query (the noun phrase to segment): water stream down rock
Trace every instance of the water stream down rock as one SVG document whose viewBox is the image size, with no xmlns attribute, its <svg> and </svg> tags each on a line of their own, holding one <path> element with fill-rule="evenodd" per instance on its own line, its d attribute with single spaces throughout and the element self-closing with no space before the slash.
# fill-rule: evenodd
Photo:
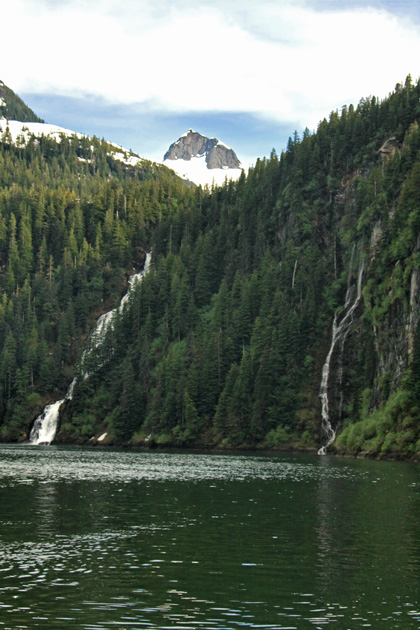
<svg viewBox="0 0 420 630">
<path fill-rule="evenodd" d="M 59 418 L 60 408 L 65 401 L 72 399 L 73 391 L 76 381 L 74 378 L 67 391 L 65 398 L 49 404 L 45 407 L 42 413 L 35 420 L 29 438 L 30 443 L 38 445 L 43 444 L 50 444 L 54 439 L 57 431 Z M 133 288 L 149 271 L 151 262 L 151 251 L 146 256 L 144 268 L 139 272 L 130 276 L 128 291 L 123 297 L 118 307 L 100 316 L 90 337 L 90 347 L 96 347 L 101 344 L 105 336 L 106 331 L 112 322 L 115 315 L 123 309 Z M 89 350 L 87 350 L 83 353 L 82 362 L 86 357 Z M 82 372 L 83 377 L 87 377 L 89 374 Z"/>
<path fill-rule="evenodd" d="M 364 267 L 364 259 L 361 257 L 359 266 L 356 295 L 352 303 L 351 298 L 351 287 L 350 283 L 351 275 L 351 263 L 345 303 L 341 313 L 334 316 L 331 341 L 330 347 L 322 371 L 322 375 L 319 395 L 321 399 L 321 404 L 322 408 L 321 413 L 322 418 L 321 429 L 326 438 L 326 444 L 320 447 L 318 451 L 318 455 L 325 455 L 329 446 L 336 440 L 336 429 L 333 428 L 330 420 L 328 391 L 331 359 L 337 343 L 339 343 L 340 354 L 342 354 L 346 337 L 353 323 L 353 319 L 354 313 L 360 302 L 362 289 L 362 282 Z M 340 321 L 338 317 L 342 317 Z"/>
</svg>

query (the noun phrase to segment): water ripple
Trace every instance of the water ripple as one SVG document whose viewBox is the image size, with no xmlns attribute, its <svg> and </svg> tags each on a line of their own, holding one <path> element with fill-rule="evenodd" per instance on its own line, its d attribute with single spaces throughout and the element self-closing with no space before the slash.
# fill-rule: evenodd
<svg viewBox="0 0 420 630">
<path fill-rule="evenodd" d="M 296 456 L 142 452 L 95 449 L 0 447 L 0 630 L 33 629 L 129 630 L 235 630 L 240 629 L 299 630 L 380 628 L 384 630 L 417 630 L 420 623 L 420 600 L 417 589 L 420 578 L 420 512 L 417 468 Z"/>
<path fill-rule="evenodd" d="M 355 470 L 349 466 L 325 466 L 325 457 L 314 463 L 300 463 L 296 460 L 288 462 L 275 457 L 231 455 L 185 453 L 181 454 L 149 452 L 105 451 L 98 449 L 72 450 L 53 447 L 35 447 L 26 445 L 21 447 L 2 447 L 0 462 L 0 483 L 5 483 L 12 478 L 16 483 L 29 484 L 36 480 L 40 483 L 81 480 L 88 481 L 98 480 L 128 483 L 132 481 L 146 480 L 155 481 L 183 480 L 188 481 L 215 480 L 238 481 L 250 479 L 282 479 L 300 482 L 330 478 L 357 479 L 365 476 L 364 472 Z"/>
</svg>

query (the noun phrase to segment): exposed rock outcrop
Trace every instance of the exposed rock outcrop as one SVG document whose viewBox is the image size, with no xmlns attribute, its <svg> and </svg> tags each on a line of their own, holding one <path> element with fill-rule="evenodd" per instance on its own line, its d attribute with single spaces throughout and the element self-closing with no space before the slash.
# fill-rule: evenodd
<svg viewBox="0 0 420 630">
<path fill-rule="evenodd" d="M 399 149 L 399 145 L 397 140 L 395 136 L 392 136 L 384 142 L 378 151 L 382 156 L 388 158 L 393 156 L 395 152 Z"/>
<path fill-rule="evenodd" d="M 179 159 L 188 161 L 195 157 L 200 157 L 204 156 L 208 169 L 232 168 L 233 169 L 241 168 L 241 164 L 233 150 L 229 147 L 225 145 L 216 138 L 208 138 L 191 129 L 170 146 L 164 157 L 164 161 L 169 160 L 177 160 Z"/>
</svg>

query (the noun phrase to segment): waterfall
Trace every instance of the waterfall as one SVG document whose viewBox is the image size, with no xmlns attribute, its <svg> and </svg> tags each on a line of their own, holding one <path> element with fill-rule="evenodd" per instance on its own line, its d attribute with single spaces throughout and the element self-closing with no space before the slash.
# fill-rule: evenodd
<svg viewBox="0 0 420 630">
<path fill-rule="evenodd" d="M 66 399 L 64 398 L 46 406 L 43 411 L 36 419 L 30 433 L 29 441 L 33 444 L 50 444 L 54 438 L 56 432 L 59 414 L 59 409 Z"/>
<path fill-rule="evenodd" d="M 343 396 L 342 386 L 343 374 L 343 355 L 344 343 L 347 333 L 345 333 L 340 339 L 339 351 L 338 360 L 338 374 L 337 379 L 339 391 L 339 421 L 341 421 L 342 414 Z M 345 299 L 345 303 L 343 309 L 344 313 L 349 306 L 352 294 L 352 282 L 351 284 L 354 258 L 356 244 L 354 243 L 352 248 L 350 262 L 347 277 L 347 289 Z"/>
<path fill-rule="evenodd" d="M 68 388 L 65 398 L 57 401 L 46 406 L 41 414 L 35 420 L 28 440 L 33 444 L 50 444 L 55 437 L 58 428 L 59 412 L 62 405 L 65 401 L 72 399 L 73 391 L 76 381 L 75 377 Z M 141 271 L 131 276 L 128 281 L 129 284 L 127 293 L 123 297 L 118 307 L 100 316 L 97 321 L 96 326 L 90 336 L 90 348 L 98 347 L 103 341 L 108 328 L 116 314 L 122 311 L 129 297 L 130 292 L 135 286 L 149 272 L 151 261 L 151 251 L 146 256 L 144 267 Z M 84 350 L 81 360 L 81 365 L 89 352 L 90 350 Z M 82 374 L 84 378 L 88 378 L 88 373 L 82 370 Z"/>
<path fill-rule="evenodd" d="M 354 248 L 353 248 L 350 267 L 345 303 L 340 315 L 342 317 L 340 322 L 338 314 L 334 315 L 330 348 L 322 369 L 322 375 L 319 395 L 321 399 L 321 414 L 322 420 L 321 427 L 326 439 L 326 444 L 318 449 L 318 455 L 325 455 L 329 446 L 336 440 L 336 429 L 333 429 L 330 419 L 329 412 L 328 385 L 329 385 L 330 367 L 331 359 L 336 345 L 339 341 L 340 347 L 340 357 L 339 378 L 341 387 L 342 375 L 342 361 L 341 357 L 343 352 L 345 340 L 353 322 L 353 315 L 360 302 L 362 289 L 362 280 L 364 268 L 364 261 L 361 255 L 358 273 L 356 296 L 351 303 L 351 270 Z"/>
</svg>

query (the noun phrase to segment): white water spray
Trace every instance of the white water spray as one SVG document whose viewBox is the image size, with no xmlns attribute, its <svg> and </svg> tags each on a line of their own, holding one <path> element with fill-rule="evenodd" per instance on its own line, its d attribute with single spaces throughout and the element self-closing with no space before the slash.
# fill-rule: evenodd
<svg viewBox="0 0 420 630">
<path fill-rule="evenodd" d="M 329 382 L 330 368 L 331 360 L 336 344 L 340 342 L 340 352 L 343 353 L 345 339 L 352 325 L 354 313 L 360 302 L 362 289 L 362 280 L 364 268 L 364 262 L 363 257 L 361 257 L 358 274 L 356 295 L 354 300 L 351 304 L 351 289 L 350 285 L 351 273 L 351 265 L 346 296 L 345 304 L 340 315 L 344 315 L 339 323 L 337 313 L 334 317 L 332 332 L 331 343 L 322 371 L 322 375 L 319 395 L 321 399 L 322 410 L 321 411 L 322 420 L 321 427 L 326 439 L 326 444 L 318 450 L 318 455 L 325 455 L 329 446 L 336 440 L 336 429 L 333 429 L 330 419 L 329 412 L 328 386 Z M 342 367 L 341 365 L 339 377 L 341 383 L 342 375 Z M 351 264 L 353 259 L 353 251 L 352 253 Z"/>
<path fill-rule="evenodd" d="M 61 406 L 66 400 L 71 399 L 71 390 L 74 385 L 74 380 L 69 388 L 65 398 L 57 401 L 46 406 L 41 414 L 35 420 L 28 440 L 33 444 L 50 444 L 54 438 L 57 430 L 59 415 L 59 411 Z"/>
<path fill-rule="evenodd" d="M 70 385 L 64 398 L 46 406 L 43 411 L 35 420 L 28 440 L 33 444 L 49 444 L 54 440 L 58 427 L 59 413 L 61 405 L 67 400 L 72 400 L 73 391 L 76 381 L 75 377 Z M 129 285 L 127 293 L 123 297 L 118 307 L 100 316 L 90 337 L 90 349 L 98 347 L 103 341 L 108 328 L 117 313 L 122 312 L 131 291 L 135 286 L 149 272 L 151 261 L 151 251 L 146 256 L 144 267 L 141 272 L 131 275 L 128 281 Z M 90 350 L 85 350 L 82 356 L 82 365 L 85 358 L 89 354 Z M 81 371 L 84 378 L 88 376 L 87 372 Z"/>
</svg>

